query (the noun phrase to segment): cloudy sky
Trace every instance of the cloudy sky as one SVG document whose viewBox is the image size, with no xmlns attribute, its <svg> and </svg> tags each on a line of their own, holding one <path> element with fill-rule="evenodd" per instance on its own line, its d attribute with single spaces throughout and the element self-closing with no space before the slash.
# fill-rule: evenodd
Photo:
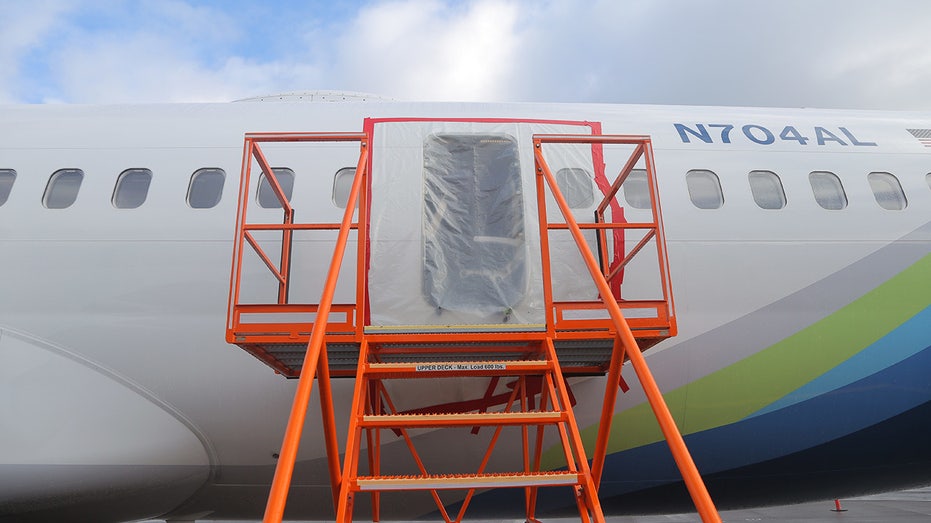
<svg viewBox="0 0 931 523">
<path fill-rule="evenodd" d="M 820 0 L 741 1 L 631 0 L 318 0 L 267 2 L 252 0 L 154 0 L 129 2 L 98 0 L 0 1 L 0 103 L 89 103 L 226 101 L 253 96 L 300 90 L 350 90 L 409 100 L 600 102 L 931 110 L 931 1 Z"/>
</svg>

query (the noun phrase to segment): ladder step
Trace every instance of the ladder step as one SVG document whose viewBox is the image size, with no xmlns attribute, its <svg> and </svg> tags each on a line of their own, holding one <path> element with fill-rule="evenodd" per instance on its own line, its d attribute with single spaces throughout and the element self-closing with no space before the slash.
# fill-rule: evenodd
<svg viewBox="0 0 931 523">
<path fill-rule="evenodd" d="M 577 485 L 581 483 L 581 474 L 577 472 L 561 471 L 548 471 L 546 472 L 483 474 L 460 474 L 450 475 L 358 477 L 356 481 L 359 491 L 386 491 L 409 490 L 509 488 L 555 486 L 566 486 Z"/>
<path fill-rule="evenodd" d="M 369 377 L 405 376 L 410 377 L 429 377 L 446 376 L 450 377 L 469 376 L 503 376 L 543 373 L 553 368 L 548 360 L 499 360 L 497 361 L 454 361 L 432 362 L 402 362 L 368 363 L 364 371 Z"/>
<path fill-rule="evenodd" d="M 565 413 L 558 411 L 531 411 L 527 412 L 488 412 L 421 414 L 364 415 L 360 425 L 367 427 L 394 428 L 401 427 L 436 427 L 459 426 L 512 425 L 537 425 L 565 421 Z"/>
</svg>

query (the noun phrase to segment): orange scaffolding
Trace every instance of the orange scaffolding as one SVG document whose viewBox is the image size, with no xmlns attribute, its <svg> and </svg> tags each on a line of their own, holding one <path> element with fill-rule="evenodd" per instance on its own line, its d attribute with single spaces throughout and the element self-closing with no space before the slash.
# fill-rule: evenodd
<svg viewBox="0 0 931 523">
<path fill-rule="evenodd" d="M 563 486 L 572 489 L 582 521 L 605 521 L 596 492 L 602 475 L 618 388 L 624 385 L 621 368 L 628 359 L 643 387 L 703 522 L 721 521 L 641 352 L 677 332 L 650 140 L 649 136 L 575 135 L 533 135 L 533 140 L 546 321 L 544 329 L 531 332 L 449 328 L 441 332 L 397 332 L 366 329 L 371 151 L 371 133 L 249 133 L 245 137 L 226 338 L 285 376 L 299 378 L 265 514 L 266 523 L 282 520 L 314 379 L 318 380 L 322 419 L 337 521 L 351 521 L 356 495 L 371 492 L 373 521 L 379 520 L 381 491 L 420 490 L 429 491 L 444 521 L 461 521 L 476 490 L 501 487 L 524 489 L 526 519 L 534 520 L 539 487 Z M 261 146 L 270 143 L 358 142 L 360 152 L 343 220 L 338 223 L 295 223 L 295 212 Z M 605 145 L 626 145 L 633 149 L 597 208 L 594 223 L 577 223 L 543 154 L 545 144 L 587 144 L 596 150 Z M 472 427 L 474 432 L 484 425 L 495 429 L 478 470 L 436 473 L 428 469 L 409 429 Z M 292 303 L 290 296 L 293 240 L 296 231 L 338 231 L 319 303 Z M 398 411 L 385 383 L 393 379 L 445 379 L 455 377 L 481 377 L 490 380 L 481 400 Z M 596 301 L 553 301 L 549 238 L 553 230 L 568 230 L 601 297 Z M 565 380 L 567 375 L 608 375 L 595 448 L 590 465 L 572 409 L 573 399 Z M 639 163 L 645 165 L 652 220 L 631 223 L 606 215 L 621 186 Z M 652 300 L 624 300 L 613 288 L 632 259 L 648 251 L 654 252 L 662 296 Z M 270 303 L 242 303 L 243 259 L 252 251 L 277 281 L 276 301 Z M 251 223 L 248 214 L 253 163 L 259 166 L 284 213 L 281 224 Z M 331 377 L 356 377 L 344 463 L 340 466 Z M 381 436 L 387 429 L 405 440 L 418 472 L 404 475 L 382 473 Z M 505 427 L 518 427 L 523 451 L 520 471 L 490 472 L 487 468 L 494 449 Z M 351 233 L 356 232 L 355 303 L 334 303 L 334 293 Z M 541 470 L 544 431 L 555 431 L 566 462 L 562 470 Z M 640 241 L 617 261 L 609 261 L 608 231 L 641 231 Z M 458 512 L 451 517 L 440 494 L 446 490 L 466 491 Z M 255 238 L 254 231 L 280 233 L 275 256 Z M 547 193 L 555 202 L 564 221 L 550 223 L 546 213 Z M 363 434 L 366 438 L 368 475 L 358 475 Z M 594 255 L 582 231 L 594 231 L 601 253 Z M 605 311 L 607 318 L 574 317 L 572 311 Z M 509 378 L 510 392 L 495 394 L 502 378 Z M 623 310 L 638 310 L 638 317 L 626 319 Z"/>
</svg>

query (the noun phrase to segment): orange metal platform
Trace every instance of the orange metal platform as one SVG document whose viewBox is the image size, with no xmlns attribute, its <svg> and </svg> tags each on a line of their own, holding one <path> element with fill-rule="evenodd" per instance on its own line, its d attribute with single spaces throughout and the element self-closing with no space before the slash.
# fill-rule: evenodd
<svg viewBox="0 0 931 523">
<path fill-rule="evenodd" d="M 431 494 L 444 521 L 461 521 L 476 489 L 519 488 L 525 491 L 527 520 L 534 518 L 538 487 L 565 486 L 574 492 L 582 521 L 604 521 L 597 495 L 623 363 L 630 360 L 704 521 L 721 521 L 641 353 L 677 332 L 650 141 L 648 136 L 567 135 L 534 135 L 532 142 L 521 146 L 533 147 L 546 321 L 539 325 L 368 326 L 368 280 L 369 254 L 372 125 L 363 133 L 278 133 L 246 134 L 226 338 L 282 374 L 299 380 L 264 521 L 281 521 L 314 378 L 318 384 L 337 521 L 351 521 L 355 495 L 371 491 L 375 521 L 379 516 L 380 491 L 425 490 Z M 300 223 L 261 147 L 265 144 L 317 144 L 336 142 L 358 142 L 359 155 L 346 209 L 341 223 Z M 602 146 L 627 145 L 629 156 L 612 183 L 601 186 L 604 195 L 591 223 L 577 223 L 543 154 L 547 143 L 591 147 L 593 157 L 600 158 Z M 477 470 L 438 474 L 427 470 L 407 430 L 417 428 L 445 428 L 494 426 L 495 434 Z M 393 379 L 439 380 L 469 376 L 489 379 L 484 399 L 492 397 L 501 378 L 510 378 L 510 391 L 497 399 L 398 411 L 384 383 Z M 293 235 L 300 231 L 336 231 L 330 265 L 319 303 L 291 303 Z M 569 231 L 600 297 L 597 301 L 553 301 L 549 237 L 554 230 Z M 565 381 L 567 375 L 608 375 L 596 445 L 589 465 L 572 409 L 573 399 Z M 618 290 L 630 260 L 652 251 L 662 295 L 650 300 L 624 300 Z M 617 192 L 637 165 L 644 165 L 651 204 L 649 221 L 630 223 L 618 216 Z M 344 463 L 340 467 L 330 379 L 341 376 L 357 378 Z M 277 283 L 276 299 L 270 303 L 242 303 L 244 258 L 255 254 Z M 260 169 L 281 206 L 281 224 L 249 222 L 253 165 Z M 522 432 L 523 464 L 521 470 L 490 473 L 485 470 L 502 429 L 513 426 Z M 412 476 L 381 471 L 380 442 L 384 429 L 404 438 L 419 469 Z M 332 303 L 349 239 L 356 234 L 355 303 Z M 565 459 L 564 470 L 540 470 L 544 429 L 558 433 Z M 439 494 L 446 489 L 466 491 L 459 514 L 449 515 Z M 368 440 L 368 474 L 358 475 L 362 436 Z M 547 202 L 555 202 L 563 219 L 552 224 L 546 215 Z M 636 230 L 640 241 L 629 250 L 617 238 Z M 272 253 L 255 235 L 272 233 L 278 238 Z M 593 254 L 584 232 L 597 235 L 599 254 Z M 624 311 L 637 311 L 636 318 L 625 318 Z"/>
</svg>

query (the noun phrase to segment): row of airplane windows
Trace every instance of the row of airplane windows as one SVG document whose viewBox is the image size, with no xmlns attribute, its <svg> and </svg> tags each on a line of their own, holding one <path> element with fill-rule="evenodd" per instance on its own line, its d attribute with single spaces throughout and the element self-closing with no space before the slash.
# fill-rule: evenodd
<svg viewBox="0 0 931 523">
<path fill-rule="evenodd" d="M 196 209 L 214 208 L 220 201 L 226 176 L 225 170 L 217 168 L 202 168 L 195 171 L 190 178 L 186 198 L 187 205 Z M 138 208 L 145 202 L 153 174 L 148 168 L 125 169 L 117 178 L 111 201 L 113 206 L 120 209 Z M 42 204 L 48 209 L 61 209 L 69 207 L 76 201 L 84 175 L 82 169 L 61 169 L 51 174 L 42 198 Z M 724 194 L 719 177 L 712 170 L 689 170 L 685 175 L 688 192 L 693 205 L 701 209 L 718 209 L 724 206 Z M 748 183 L 755 203 L 762 209 L 777 210 L 786 207 L 787 199 L 780 177 L 772 171 L 755 170 L 748 173 Z M 557 183 L 572 208 L 590 208 L 594 202 L 594 188 L 591 173 L 584 169 L 564 168 L 556 173 Z M 809 181 L 815 201 L 825 210 L 842 210 L 849 204 L 840 177 L 828 171 L 814 171 L 809 174 Z M 867 178 L 877 204 L 885 210 L 904 210 L 909 203 L 897 176 L 887 172 L 869 172 Z M 650 202 L 645 170 L 633 170 L 623 185 L 624 198 L 629 206 L 638 209 L 650 209 Z M 332 201 L 338 208 L 345 208 L 355 171 L 351 166 L 339 170 L 334 174 L 332 189 Z M 263 172 L 256 197 L 258 205 L 265 208 L 279 208 L 280 204 Z M 14 169 L 0 169 L 0 206 L 4 205 L 11 194 L 17 174 Z M 288 168 L 273 168 L 275 174 L 286 196 L 290 201 L 296 173 Z M 931 189 L 931 173 L 927 173 L 926 180 Z"/>
<path fill-rule="evenodd" d="M 724 195 L 720 181 L 716 174 L 709 170 L 689 170 L 685 176 L 690 198 L 693 204 L 700 209 L 718 209 L 724 206 Z M 776 210 L 786 208 L 787 198 L 781 179 L 776 173 L 766 170 L 752 170 L 747 175 L 750 190 L 754 201 L 761 209 Z M 828 171 L 811 171 L 808 177 L 813 197 L 819 206 L 828 210 L 841 210 L 847 207 L 848 201 L 843 183 L 837 175 Z M 869 172 L 866 177 L 876 202 L 882 209 L 896 211 L 904 210 L 908 205 L 908 200 L 900 182 L 896 176 L 888 172 Z M 644 203 L 633 201 L 628 197 L 628 203 L 635 208 L 649 208 L 649 201 Z M 926 183 L 931 189 L 931 172 L 926 175 Z M 645 190 L 645 172 L 640 177 Z"/>
</svg>

